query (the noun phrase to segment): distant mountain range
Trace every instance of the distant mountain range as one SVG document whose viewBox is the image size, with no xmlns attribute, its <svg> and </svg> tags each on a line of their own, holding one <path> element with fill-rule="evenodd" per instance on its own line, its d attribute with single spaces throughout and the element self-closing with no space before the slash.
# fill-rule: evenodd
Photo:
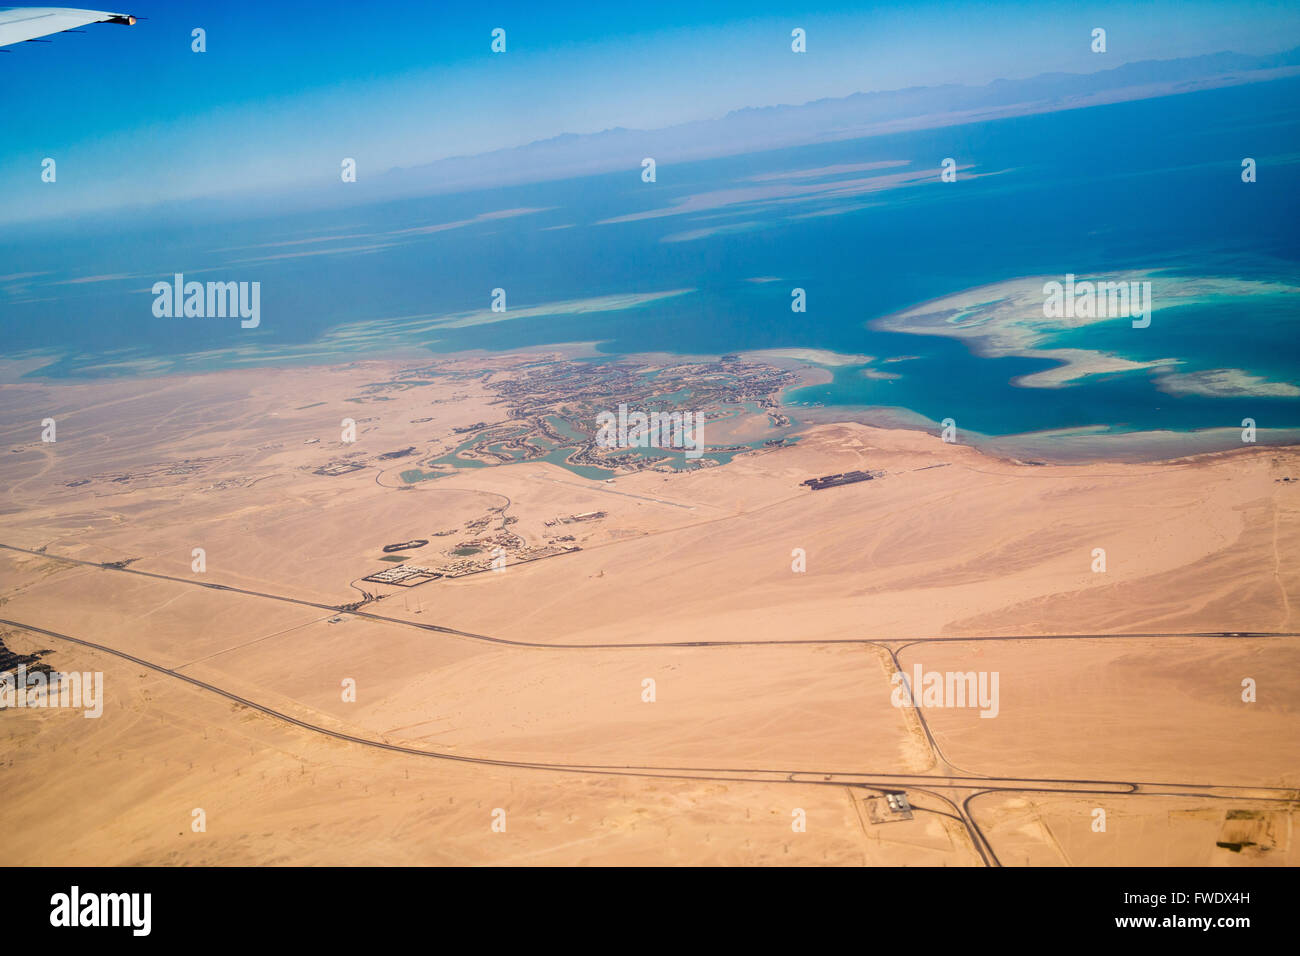
<svg viewBox="0 0 1300 956">
<path fill-rule="evenodd" d="M 256 190 L 238 195 L 197 198 L 132 206 L 134 212 L 150 210 L 183 219 L 226 218 L 287 213 L 298 209 L 352 207 L 378 202 L 535 182 L 551 181 L 624 170 L 639 173 L 642 158 L 651 156 L 662 165 L 772 149 L 1077 108 L 1277 79 L 1300 74 L 1299 48 L 1261 56 L 1225 52 L 1177 59 L 1140 61 L 1090 74 L 1047 73 L 1021 80 L 996 80 L 980 87 L 955 84 L 856 94 L 804 103 L 739 109 L 717 118 L 650 130 L 614 128 L 588 134 L 568 133 L 518 146 L 365 175 L 346 188 L 313 186 Z M 103 212 L 89 215 L 111 224 L 115 213 Z"/>
<path fill-rule="evenodd" d="M 947 85 L 855 94 L 805 103 L 738 109 L 718 118 L 653 130 L 614 128 L 591 134 L 565 134 L 520 146 L 469 156 L 448 158 L 416 167 L 395 169 L 371 179 L 371 189 L 382 196 L 452 190 L 565 178 L 624 169 L 638 169 L 642 158 L 650 156 L 663 163 L 746 153 L 758 150 L 862 137 L 877 133 L 951 125 L 1008 116 L 1055 111 L 1285 77 L 1300 72 L 1300 47 L 1282 53 L 1260 56 L 1225 52 L 1178 59 L 1141 61 L 1089 74 L 1048 73 L 1022 80 L 997 80 L 983 86 Z"/>
</svg>

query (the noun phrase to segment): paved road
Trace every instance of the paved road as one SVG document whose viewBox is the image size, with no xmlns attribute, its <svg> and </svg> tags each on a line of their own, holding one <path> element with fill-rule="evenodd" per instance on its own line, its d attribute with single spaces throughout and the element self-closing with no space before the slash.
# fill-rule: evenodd
<svg viewBox="0 0 1300 956">
<path fill-rule="evenodd" d="M 914 810 L 947 816 L 961 821 L 986 865 L 1001 866 L 988 840 L 968 808 L 974 797 L 989 793 L 1055 793 L 1113 795 L 1159 795 L 1294 804 L 1300 799 L 1300 790 L 1253 786 L 1140 781 L 980 776 L 953 773 L 925 774 L 876 773 L 868 771 L 809 771 L 762 768 L 689 767 L 552 763 L 510 760 L 429 750 L 348 734 L 305 721 L 186 674 L 111 647 L 14 620 L 0 619 L 0 623 L 111 655 L 178 680 L 304 730 L 361 746 L 417 757 L 510 768 L 573 774 L 644 777 L 720 782 L 742 782 L 823 786 L 841 786 L 884 793 L 900 790 L 927 794 L 954 808 L 953 814 L 914 804 Z M 953 796 L 934 792 L 938 790 L 956 791 Z M 953 799 L 969 792 L 959 805 Z M 935 746 L 927 726 L 926 737 Z"/>
<path fill-rule="evenodd" d="M 715 781 L 757 782 L 850 787 L 881 792 L 902 789 L 929 795 L 953 808 L 953 813 L 913 805 L 916 810 L 935 813 L 961 821 L 986 866 L 1001 866 L 989 841 L 970 811 L 970 802 L 982 794 L 1032 792 L 1086 794 L 1156 795 L 1293 803 L 1300 798 L 1300 790 L 1235 785 L 1044 778 L 989 777 L 956 766 L 943 753 L 928 724 L 922 708 L 913 708 L 940 773 L 918 774 L 875 773 L 868 771 L 794 771 L 771 768 L 717 768 L 558 764 L 466 756 L 404 746 L 348 734 L 306 722 L 180 672 L 100 644 L 15 621 L 0 619 L 0 623 L 20 628 L 113 655 L 180 680 L 303 729 L 359 745 L 420 757 L 541 771 Z M 939 638 L 817 639 L 562 644 L 512 640 L 357 610 L 338 613 L 507 646 L 571 650 L 848 644 L 884 648 L 897 672 L 904 672 L 897 655 L 907 647 L 931 642 L 970 641 L 1190 638 L 1219 639 L 1297 637 L 1297 632 L 1155 632 L 1112 634 L 986 635 Z M 337 612 L 337 606 L 130 568 L 106 568 L 98 562 L 69 558 L 0 543 L 0 548 L 75 564 Z M 936 790 L 954 791 L 953 797 Z"/>
<path fill-rule="evenodd" d="M 820 645 L 866 645 L 900 644 L 899 650 L 908 645 L 932 642 L 977 641 L 1166 638 L 1283 638 L 1300 636 L 1300 632 L 1230 631 L 1206 632 L 1153 632 L 1035 635 L 974 635 L 970 636 L 866 638 L 713 641 L 575 643 L 551 643 L 506 639 L 424 622 L 418 622 L 356 609 L 342 612 L 337 606 L 270 593 L 136 569 L 106 567 L 100 562 L 72 558 L 0 543 L 0 548 L 68 563 L 119 573 L 130 574 L 192 586 L 262 598 L 366 619 L 503 645 L 544 649 L 608 649 Z"/>
</svg>

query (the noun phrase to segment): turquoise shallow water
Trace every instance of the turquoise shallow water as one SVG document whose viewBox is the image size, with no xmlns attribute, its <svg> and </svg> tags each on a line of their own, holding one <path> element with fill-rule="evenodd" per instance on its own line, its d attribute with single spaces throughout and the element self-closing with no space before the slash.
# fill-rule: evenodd
<svg viewBox="0 0 1300 956">
<path fill-rule="evenodd" d="M 1145 101 L 661 167 L 658 184 L 645 188 L 634 174 L 616 174 L 248 222 L 181 222 L 164 216 L 0 240 L 5 273 L 47 273 L 21 295 L 0 293 L 7 356 L 41 348 L 59 357 L 38 374 L 55 377 L 192 370 L 246 364 L 348 360 L 371 349 L 500 350 L 594 339 L 610 355 L 658 351 L 695 355 L 794 347 L 875 356 L 874 368 L 898 377 L 867 378 L 854 366 L 835 369 L 832 382 L 790 395 L 798 402 L 906 408 L 934 420 L 952 415 L 977 432 L 993 436 L 1104 423 L 1120 430 L 1195 429 L 1232 424 L 1248 414 L 1265 427 L 1300 427 L 1300 399 L 1273 388 L 1246 395 L 1170 394 L 1149 370 L 1093 376 L 1064 389 L 1024 388 L 1012 381 L 1055 364 L 1038 357 L 981 357 L 963 340 L 874 328 L 872 321 L 939 297 L 1021 276 L 1106 275 L 1162 268 L 1172 275 L 1237 277 L 1300 284 L 1300 81 L 1286 80 Z M 1043 345 L 1110 351 L 1133 360 L 1177 359 L 1183 372 L 1228 368 L 1276 385 L 1300 381 L 1295 296 L 1238 296 L 1158 311 L 1151 328 L 1135 337 L 1123 319 L 1059 333 Z M 252 331 L 222 320 L 154 319 L 147 279 L 185 269 L 262 282 L 262 326 Z M 440 233 L 419 234 L 372 253 L 316 256 L 237 265 L 249 245 L 348 232 L 386 233 L 422 224 L 465 220 L 486 211 L 523 208 L 543 211 Z M 457 328 L 380 324 L 396 316 L 440 316 L 483 309 L 497 286 L 508 288 L 512 307 L 679 289 L 688 293 L 626 310 L 545 315 Z M 791 178 L 790 173 L 898 159 L 921 180 L 903 188 L 867 192 L 850 184 L 880 172 L 843 172 Z M 314 346 L 349 322 L 359 334 L 334 359 Z M 937 163 L 951 155 L 979 178 L 940 184 Z M 710 206 L 709 197 L 758 185 L 776 190 L 745 202 Z M 840 192 L 791 195 L 785 186 L 838 181 Z M 56 286 L 63 279 L 119 273 L 134 279 Z M 1259 182 L 1240 182 L 1241 157 L 1258 160 Z M 807 312 L 790 312 L 793 287 L 806 290 Z"/>
</svg>

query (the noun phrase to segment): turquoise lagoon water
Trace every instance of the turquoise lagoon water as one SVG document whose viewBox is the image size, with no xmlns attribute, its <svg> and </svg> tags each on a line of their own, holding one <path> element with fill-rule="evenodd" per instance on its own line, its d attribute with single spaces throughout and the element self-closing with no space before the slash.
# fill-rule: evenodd
<svg viewBox="0 0 1300 956">
<path fill-rule="evenodd" d="M 1158 310 L 1140 336 L 1122 319 L 1056 333 L 1041 345 L 1101 350 L 1141 362 L 1173 358 L 1179 372 L 1234 369 L 1273 386 L 1240 394 L 1170 393 L 1151 369 L 1091 376 L 1065 388 L 1026 388 L 1015 380 L 1057 364 L 1039 356 L 983 357 L 964 339 L 877 329 L 873 321 L 937 298 L 1023 276 L 1107 276 L 1134 270 L 1300 284 L 1300 80 L 1283 80 L 1130 103 L 663 166 L 655 185 L 641 184 L 637 171 L 242 222 L 191 219 L 177 211 L 0 237 L 1 273 L 46 273 L 22 295 L 0 291 L 0 317 L 8 357 L 39 349 L 57 359 L 33 374 L 63 378 L 322 361 L 320 346 L 345 325 L 355 332 L 337 360 L 390 349 L 501 350 L 594 340 L 609 357 L 650 351 L 706 356 L 755 349 L 805 348 L 876 357 L 872 367 L 898 378 L 868 378 L 855 365 L 834 368 L 832 381 L 789 395 L 796 403 L 904 407 L 936 421 L 957 411 L 964 427 L 993 436 L 1104 423 L 1120 430 L 1199 429 L 1255 418 L 1261 427 L 1300 427 L 1300 400 L 1277 386 L 1300 381 L 1300 296 L 1231 296 Z M 202 269 L 223 278 L 262 281 L 262 326 L 252 331 L 221 320 L 155 319 L 149 278 Z M 521 207 L 540 211 L 439 233 L 410 234 L 379 251 L 236 264 L 249 245 L 356 232 L 379 234 Z M 676 212 L 686 200 L 762 183 L 832 183 L 876 175 L 830 169 L 883 160 L 936 174 L 903 189 L 762 199 Z M 495 287 L 507 287 L 512 309 L 622 294 L 691 291 L 634 308 L 554 314 L 437 328 L 437 317 L 485 309 Z M 977 176 L 951 184 L 938 182 L 938 164 L 950 155 Z M 120 273 L 131 279 L 42 288 L 39 283 Z M 1240 182 L 1240 162 L 1247 155 L 1259 163 L 1258 183 Z M 789 309 L 793 287 L 807 290 L 807 313 Z"/>
</svg>

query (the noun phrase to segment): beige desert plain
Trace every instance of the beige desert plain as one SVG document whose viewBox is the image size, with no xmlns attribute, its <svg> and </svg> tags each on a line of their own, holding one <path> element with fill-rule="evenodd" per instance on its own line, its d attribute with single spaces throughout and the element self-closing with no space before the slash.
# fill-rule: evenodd
<svg viewBox="0 0 1300 956">
<path fill-rule="evenodd" d="M 100 720 L 62 709 L 11 709 L 2 713 L 4 864 L 284 864 L 1295 865 L 1300 766 L 1300 662 L 1289 595 L 1300 587 L 1300 481 L 1296 449 L 1248 445 L 1160 462 L 1022 463 L 918 431 L 839 422 L 807 426 L 796 445 L 754 451 L 720 467 L 670 474 L 649 470 L 597 482 L 540 460 L 474 469 L 408 484 L 400 473 L 461 443 L 453 429 L 502 418 L 503 408 L 472 371 L 509 377 L 546 354 L 442 358 L 428 383 L 375 392 L 411 365 L 388 361 L 57 384 L 8 377 L 0 389 L 0 627 L 5 645 L 62 671 L 102 671 L 107 694 Z M 429 538 L 410 560 L 425 564 L 457 538 L 433 536 L 491 514 L 533 545 L 556 533 L 548 520 L 600 509 L 605 519 L 564 526 L 581 551 L 409 589 L 360 581 L 383 567 L 384 544 Z M 914 670 L 999 673 L 999 714 L 984 720 L 974 708 L 897 708 L 892 675 Z M 885 473 L 876 480 L 816 492 L 800 485 L 804 478 L 865 468 Z M 766 416 L 731 419 L 713 441 L 763 438 Z M 907 791 L 912 819 L 882 816 L 881 793 Z M 314 470 L 347 454 L 366 467 L 333 477 Z M 356 444 L 340 442 L 341 418 L 358 421 Z M 45 417 L 57 420 L 57 442 L 39 440 Z M 378 456 L 410 445 L 416 454 L 387 462 Z M 203 548 L 207 570 L 192 570 L 193 548 Z M 363 589 L 381 596 L 351 613 Z"/>
</svg>

